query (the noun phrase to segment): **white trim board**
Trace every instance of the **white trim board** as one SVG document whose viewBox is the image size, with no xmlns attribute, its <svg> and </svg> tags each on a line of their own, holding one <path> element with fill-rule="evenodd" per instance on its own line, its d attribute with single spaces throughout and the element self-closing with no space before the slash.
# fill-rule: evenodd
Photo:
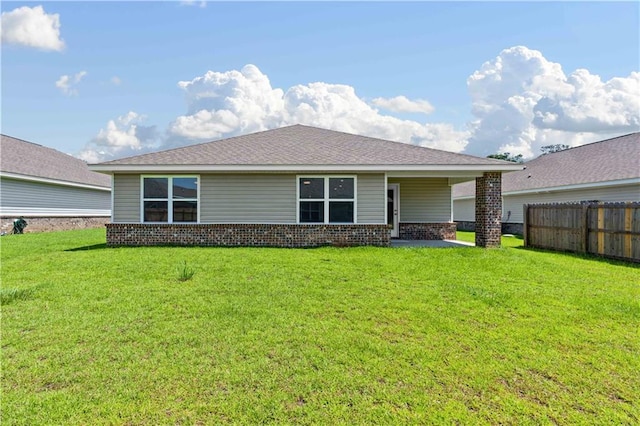
<svg viewBox="0 0 640 426">
<path fill-rule="evenodd" d="M 565 191 L 599 188 L 623 186 L 637 184 L 640 186 L 640 178 L 633 178 L 631 179 L 627 179 L 612 181 L 595 182 L 589 183 L 567 185 L 552 187 L 537 188 L 505 192 L 505 191 L 502 192 L 502 196 L 532 194 L 549 193 Z M 454 200 L 475 199 L 475 194 L 473 195 L 468 195 L 453 197 Z M 640 191 L 640 187 L 637 189 Z"/>
<path fill-rule="evenodd" d="M 386 165 L 288 165 L 128 165 L 94 164 L 89 166 L 89 170 L 106 173 L 129 172 L 145 174 L 150 173 L 181 174 L 213 172 L 266 173 L 272 172 L 307 173 L 323 174 L 330 172 L 344 173 L 365 172 L 388 172 L 392 177 L 399 176 L 405 177 L 405 173 L 418 172 L 448 172 L 445 176 L 475 177 L 484 172 L 502 172 L 523 170 L 523 166 L 507 164 L 503 165 Z M 433 176 L 440 177 L 444 174 L 438 174 Z M 400 173 L 399 175 L 391 174 L 394 172 Z"/>
<path fill-rule="evenodd" d="M 104 187 L 95 185 L 78 183 L 74 182 L 64 181 L 54 179 L 44 178 L 31 176 L 4 172 L 0 172 L 0 177 L 2 177 L 19 180 L 35 182 L 51 184 L 74 187 L 90 189 L 98 190 L 103 191 L 111 191 L 111 187 Z"/>
</svg>

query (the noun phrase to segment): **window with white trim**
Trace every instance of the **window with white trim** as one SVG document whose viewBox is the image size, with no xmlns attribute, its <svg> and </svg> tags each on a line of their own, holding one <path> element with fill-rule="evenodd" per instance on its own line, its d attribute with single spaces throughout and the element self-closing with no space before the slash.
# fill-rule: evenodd
<svg viewBox="0 0 640 426">
<path fill-rule="evenodd" d="M 329 177 L 308 176 L 310 177 L 298 177 L 298 223 L 355 223 L 356 201 L 356 177 L 327 176 Z"/>
<path fill-rule="evenodd" d="M 197 176 L 142 176 L 142 208 L 141 214 L 143 222 L 166 223 L 198 223 L 198 188 L 199 184 Z"/>
</svg>

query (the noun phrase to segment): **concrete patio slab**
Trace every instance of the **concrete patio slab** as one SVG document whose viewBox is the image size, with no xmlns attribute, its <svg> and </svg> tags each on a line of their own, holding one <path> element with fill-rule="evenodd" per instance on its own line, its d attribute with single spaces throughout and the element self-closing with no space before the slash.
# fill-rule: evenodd
<svg viewBox="0 0 640 426">
<path fill-rule="evenodd" d="M 463 247 L 473 247 L 476 245 L 470 242 L 454 240 L 407 240 L 391 239 L 391 247 L 423 247 L 440 248 Z"/>
</svg>

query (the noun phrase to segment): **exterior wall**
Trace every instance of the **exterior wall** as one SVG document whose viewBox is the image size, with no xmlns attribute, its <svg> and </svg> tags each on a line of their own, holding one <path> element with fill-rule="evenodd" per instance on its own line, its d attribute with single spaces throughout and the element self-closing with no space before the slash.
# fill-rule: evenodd
<svg viewBox="0 0 640 426">
<path fill-rule="evenodd" d="M 640 201 L 640 185 L 622 185 L 611 187 L 602 187 L 587 189 L 545 192 L 513 195 L 503 194 L 502 220 L 504 224 L 523 224 L 523 204 L 556 203 L 575 202 L 596 200 L 602 202 Z M 474 198 L 453 200 L 454 218 L 455 222 L 475 222 L 475 201 Z M 515 233 L 512 228 L 510 232 L 503 227 L 503 233 Z M 519 233 L 522 233 L 522 226 Z"/>
<path fill-rule="evenodd" d="M 452 222 L 440 223 L 413 223 L 401 222 L 399 225 L 399 239 L 406 240 L 456 240 L 456 224 Z"/>
<path fill-rule="evenodd" d="M 86 216 L 99 215 L 103 216 L 109 215 L 111 207 L 111 191 L 76 187 L 8 178 L 2 177 L 0 181 L 0 204 L 3 215 L 44 216 L 57 216 L 82 215 Z"/>
<path fill-rule="evenodd" d="M 473 198 L 453 200 L 453 211 L 454 221 L 459 222 L 475 222 L 475 197 L 471 197 Z"/>
<path fill-rule="evenodd" d="M 45 232 L 94 228 L 103 228 L 109 221 L 109 216 L 97 217 L 23 217 L 28 224 L 23 233 Z M 13 228 L 13 221 L 17 218 L 13 217 L 0 217 L 0 232 L 5 233 L 11 233 Z"/>
<path fill-rule="evenodd" d="M 502 180 L 500 172 L 485 172 L 482 177 L 476 178 L 476 223 L 475 244 L 479 247 L 499 247 L 501 234 L 501 217 L 502 203 L 501 184 Z"/>
<path fill-rule="evenodd" d="M 201 185 L 200 202 L 200 223 L 296 223 L 296 182 L 295 175 L 289 174 L 274 175 L 264 174 L 245 175 L 233 174 L 222 175 L 204 174 L 200 176 Z"/>
<path fill-rule="evenodd" d="M 200 174 L 200 223 L 272 223 L 292 224 L 297 222 L 296 174 Z M 386 221 L 384 213 L 386 199 L 384 174 L 359 174 L 357 178 L 357 222 L 363 224 L 384 224 Z M 140 175 L 122 175 L 116 174 L 114 178 L 114 202 L 113 223 L 140 223 Z"/>
<path fill-rule="evenodd" d="M 181 245 L 186 246 L 237 246 L 282 247 L 351 246 L 367 245 L 376 246 L 390 246 L 390 233 L 387 225 L 308 225 L 286 224 L 128 224 L 107 224 L 107 245 L 112 246 Z"/>
<path fill-rule="evenodd" d="M 560 203 L 586 201 L 613 202 L 640 201 L 640 184 L 611 187 L 603 187 L 588 189 L 565 191 L 548 192 L 544 193 L 516 195 L 508 195 L 504 197 L 504 212 L 503 221 L 509 215 L 509 222 L 523 223 L 523 204 Z"/>
<path fill-rule="evenodd" d="M 386 223 L 385 210 L 386 199 L 385 184 L 385 174 L 359 174 L 357 177 L 357 222 L 360 224 L 382 224 Z"/>
<path fill-rule="evenodd" d="M 447 178 L 389 178 L 389 183 L 398 183 L 400 191 L 400 222 L 422 223 L 429 222 L 434 222 L 438 223 L 447 222 L 451 222 L 452 213 L 451 210 L 451 189 Z"/>
<path fill-rule="evenodd" d="M 140 175 L 133 174 L 128 175 L 115 174 L 113 181 L 113 189 L 114 193 L 113 202 L 112 222 L 117 223 L 136 223 L 140 221 L 140 202 L 141 192 Z"/>
<path fill-rule="evenodd" d="M 502 234 L 512 234 L 523 235 L 524 230 L 522 223 L 512 223 L 502 222 L 501 226 L 501 230 Z M 475 221 L 456 221 L 457 230 L 462 231 L 475 231 L 476 225 Z"/>
</svg>

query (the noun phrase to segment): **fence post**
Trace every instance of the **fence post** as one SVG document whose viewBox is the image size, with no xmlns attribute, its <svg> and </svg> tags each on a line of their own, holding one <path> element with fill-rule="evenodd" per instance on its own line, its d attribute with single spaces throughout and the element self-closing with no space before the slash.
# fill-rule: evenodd
<svg viewBox="0 0 640 426">
<path fill-rule="evenodd" d="M 529 220 L 528 213 L 529 209 L 529 205 L 524 203 L 523 208 L 523 217 L 524 221 L 523 230 L 523 234 L 524 246 L 527 247 L 528 245 L 528 237 L 529 231 L 528 233 Z"/>
<path fill-rule="evenodd" d="M 583 232 L 582 239 L 583 253 L 588 253 L 589 249 L 589 224 L 588 217 L 589 207 L 589 203 L 582 203 L 582 234 Z"/>
</svg>

